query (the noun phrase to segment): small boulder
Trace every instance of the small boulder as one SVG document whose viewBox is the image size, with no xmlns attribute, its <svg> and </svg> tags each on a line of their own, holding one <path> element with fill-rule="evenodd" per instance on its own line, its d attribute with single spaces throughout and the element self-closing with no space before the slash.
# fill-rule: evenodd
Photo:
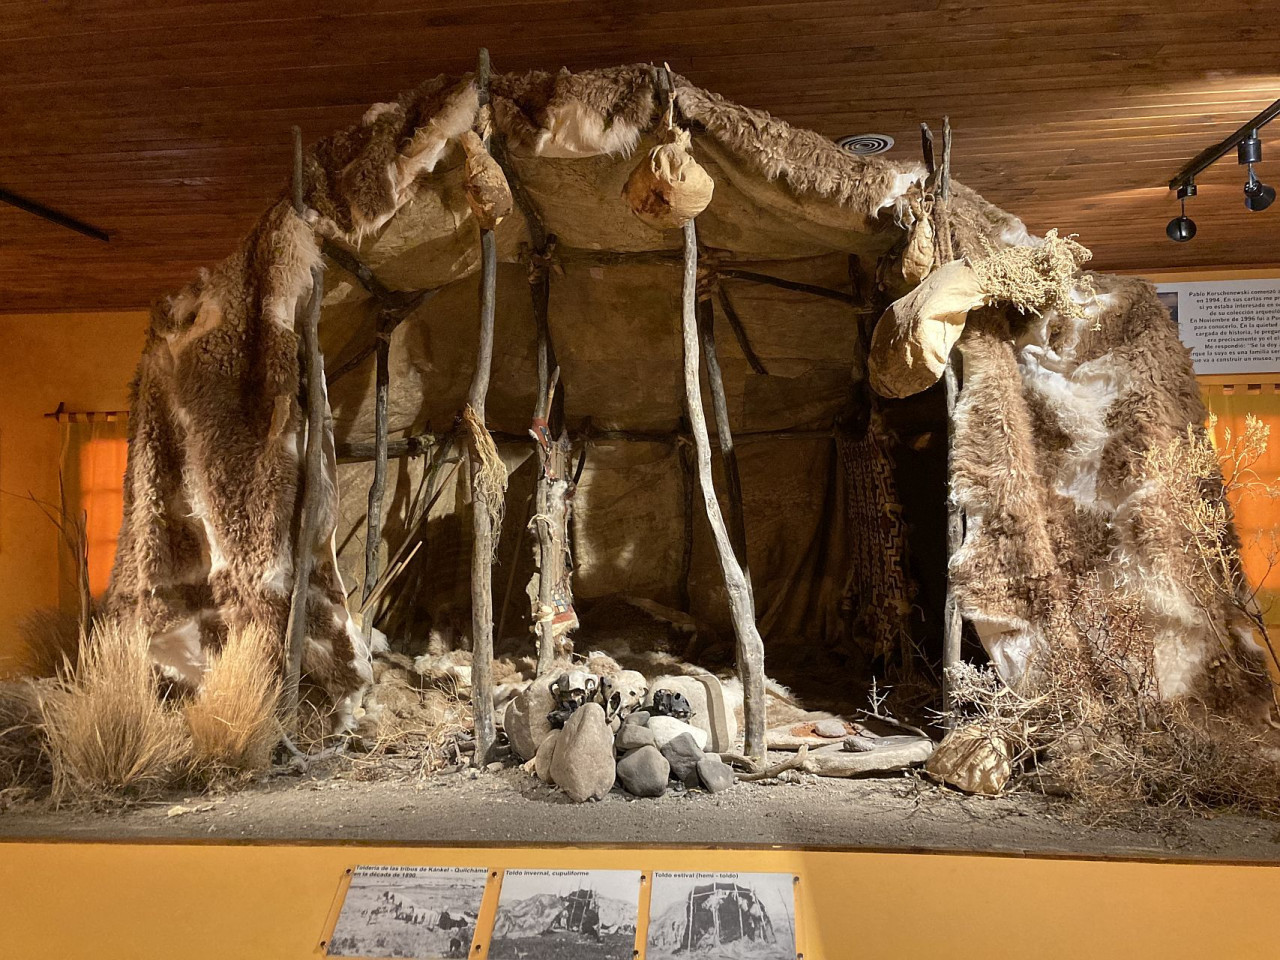
<svg viewBox="0 0 1280 960">
<path fill-rule="evenodd" d="M 543 782 L 552 783 L 551 774 L 551 767 L 557 744 L 562 733 L 561 729 L 553 729 L 538 747 L 533 761 L 536 774 Z"/>
<path fill-rule="evenodd" d="M 504 730 L 515 752 L 524 760 L 533 759 L 540 745 L 553 728 L 546 716 L 556 708 L 555 699 L 549 688 L 555 678 L 547 676 L 533 680 L 527 688 L 511 701 L 504 715 Z"/>
<path fill-rule="evenodd" d="M 702 786 L 711 793 L 718 793 L 731 787 L 736 783 L 736 777 L 732 768 L 717 757 L 709 755 L 703 757 L 696 765 L 697 774 Z"/>
<path fill-rule="evenodd" d="M 847 737 L 849 733 L 844 721 L 837 718 L 831 718 L 818 721 L 813 726 L 814 732 L 819 737 L 835 739 Z"/>
<path fill-rule="evenodd" d="M 928 759 L 924 771 L 931 777 L 967 793 L 989 796 L 1001 794 L 1013 774 L 1013 751 L 1011 745 L 997 732 L 976 723 L 949 732 Z"/>
<path fill-rule="evenodd" d="M 615 736 L 615 750 L 622 755 L 646 746 L 652 746 L 656 748 L 656 744 L 653 733 L 647 727 L 636 724 L 623 724 Z"/>
<path fill-rule="evenodd" d="M 637 710 L 627 715 L 624 720 L 624 724 L 632 724 L 642 726 L 647 726 L 652 715 L 647 711 Z"/>
<path fill-rule="evenodd" d="M 694 787 L 698 785 L 697 767 L 699 762 L 704 759 L 704 755 L 691 733 L 683 733 L 669 741 L 661 747 L 661 752 L 670 765 L 670 773 L 671 777 L 682 782 L 687 787 Z"/>
<path fill-rule="evenodd" d="M 659 797 L 665 792 L 671 770 L 669 762 L 657 748 L 650 744 L 632 751 L 617 764 L 617 777 L 626 791 L 633 795 L 641 797 Z"/>
<path fill-rule="evenodd" d="M 709 735 L 706 731 L 674 718 L 666 716 L 652 716 L 646 726 L 653 733 L 655 744 L 660 748 L 672 740 L 684 734 L 691 735 L 699 750 L 705 749 L 709 739 Z"/>
<path fill-rule="evenodd" d="M 613 786 L 616 776 L 612 734 L 601 705 L 593 702 L 582 706 L 571 715 L 560 734 L 551 762 L 550 771 L 552 781 L 577 802 L 603 798 Z"/>
<path fill-rule="evenodd" d="M 708 673 L 692 675 L 667 675 L 656 678 L 650 685 L 645 698 L 646 709 L 652 704 L 654 692 L 665 689 L 683 695 L 690 704 L 692 715 L 688 723 L 708 733 L 710 748 L 718 750 L 730 750 L 737 735 L 737 722 L 733 711 L 727 703 L 723 686 L 718 678 Z"/>
</svg>

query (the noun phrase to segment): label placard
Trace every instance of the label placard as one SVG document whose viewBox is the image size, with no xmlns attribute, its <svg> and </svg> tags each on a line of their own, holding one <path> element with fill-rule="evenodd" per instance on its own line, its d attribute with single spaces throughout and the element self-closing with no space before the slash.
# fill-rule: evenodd
<svg viewBox="0 0 1280 960">
<path fill-rule="evenodd" d="M 1199 375 L 1280 373 L 1280 279 L 1170 283 L 1157 285 L 1158 294 L 1178 325 L 1180 338 L 1191 350 L 1195 373 Z"/>
</svg>

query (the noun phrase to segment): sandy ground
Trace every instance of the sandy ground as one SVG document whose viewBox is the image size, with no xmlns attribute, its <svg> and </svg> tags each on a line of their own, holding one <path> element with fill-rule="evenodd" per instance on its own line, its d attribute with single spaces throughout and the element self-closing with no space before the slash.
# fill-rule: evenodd
<svg viewBox="0 0 1280 960">
<path fill-rule="evenodd" d="M 12 808 L 0 815 L 0 840 L 291 842 L 433 845 L 608 844 L 766 845 L 1138 857 L 1142 858 L 1280 861 L 1280 823 L 1236 814 L 1206 817 L 1184 812 L 1120 811 L 1102 820 L 1070 803 L 1038 794 L 1017 794 L 993 799 L 966 797 L 906 774 L 884 779 L 838 780 L 804 776 L 796 782 L 741 783 L 721 795 L 670 793 L 656 800 L 633 799 L 616 790 L 603 801 L 579 805 L 517 768 L 368 779 L 370 770 L 339 761 L 304 775 L 273 775 L 229 796 L 179 797 L 110 811 L 52 810 L 38 805 Z"/>
</svg>

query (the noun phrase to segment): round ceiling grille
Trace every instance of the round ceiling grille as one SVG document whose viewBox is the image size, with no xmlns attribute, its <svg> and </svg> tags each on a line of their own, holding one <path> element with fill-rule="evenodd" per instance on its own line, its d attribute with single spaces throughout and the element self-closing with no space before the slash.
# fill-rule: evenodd
<svg viewBox="0 0 1280 960">
<path fill-rule="evenodd" d="M 849 135 L 837 138 L 835 142 L 842 148 L 854 154 L 865 156 L 874 155 L 886 152 L 894 146 L 894 139 L 886 135 L 874 134 Z"/>
</svg>

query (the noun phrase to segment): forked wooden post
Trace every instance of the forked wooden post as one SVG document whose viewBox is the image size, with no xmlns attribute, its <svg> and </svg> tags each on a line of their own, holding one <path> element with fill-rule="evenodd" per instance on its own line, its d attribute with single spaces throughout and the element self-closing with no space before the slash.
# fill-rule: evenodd
<svg viewBox="0 0 1280 960">
<path fill-rule="evenodd" d="M 492 570 L 494 555 L 492 520 L 494 505 L 489 503 L 481 480 L 483 464 L 473 443 L 470 450 L 474 539 L 471 566 L 472 632 L 472 703 L 476 741 L 473 761 L 477 767 L 488 763 L 495 738 L 492 671 L 493 647 Z M 476 422 L 484 429 L 485 404 L 491 371 L 494 337 L 497 257 L 495 236 L 492 229 L 481 228 L 480 330 L 476 365 L 467 401 Z M 476 80 L 482 116 L 489 103 L 489 54 L 483 48 L 479 55 Z"/>
<path fill-rule="evenodd" d="M 304 315 L 300 316 L 302 367 L 300 379 L 306 395 L 306 441 L 300 481 L 300 514 L 293 550 L 293 578 L 287 634 L 288 641 L 285 680 L 281 701 L 281 713 L 287 734 L 297 732 L 299 692 L 303 655 L 307 633 L 307 603 L 322 493 L 324 415 L 326 396 L 323 361 L 318 338 L 318 327 L 323 297 L 325 268 L 322 258 L 311 270 L 312 287 Z M 304 216 L 303 187 L 303 159 L 300 128 L 293 127 L 294 157 L 293 204 L 298 217 Z"/>
<path fill-rule="evenodd" d="M 725 582 L 736 640 L 737 664 L 744 691 L 745 734 L 744 753 L 752 759 L 763 759 L 765 752 L 764 652 L 762 639 L 756 625 L 751 589 L 728 534 L 714 487 L 710 444 L 702 402 L 699 373 L 700 361 L 698 311 L 697 240 L 695 222 L 690 220 L 684 227 L 682 310 L 683 370 L 687 413 L 694 443 L 697 473 L 705 511 L 712 531 L 717 555 Z"/>
</svg>

